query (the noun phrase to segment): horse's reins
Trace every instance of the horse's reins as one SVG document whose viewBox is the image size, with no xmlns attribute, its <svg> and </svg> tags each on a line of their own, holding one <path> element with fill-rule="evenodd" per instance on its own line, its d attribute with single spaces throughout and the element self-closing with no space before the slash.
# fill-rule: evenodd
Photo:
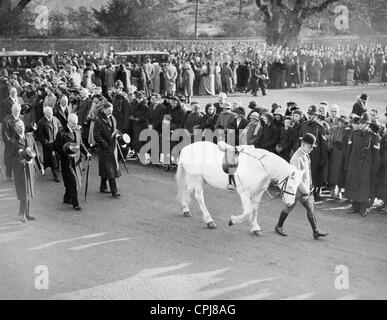
<svg viewBox="0 0 387 320">
<path fill-rule="evenodd" d="M 254 202 L 258 204 L 267 203 L 277 199 L 281 198 L 283 194 L 288 194 L 293 196 L 296 194 L 294 193 L 288 192 L 286 189 L 288 182 L 289 176 L 288 176 L 279 183 L 277 184 L 279 185 L 283 184 L 282 185 L 280 192 L 277 196 L 273 197 L 267 189 L 264 191 L 269 195 L 270 199 L 267 201 L 255 201 L 250 195 L 250 201 Z M 251 154 L 244 151 L 244 149 L 242 149 L 238 151 L 240 152 L 238 153 L 243 153 L 249 156 L 258 160 L 261 164 L 263 168 L 267 171 L 267 170 L 262 161 L 262 159 L 267 156 L 263 154 L 263 156 L 259 158 Z M 239 176 L 235 173 L 244 192 L 247 193 L 246 190 L 243 185 Z"/>
</svg>

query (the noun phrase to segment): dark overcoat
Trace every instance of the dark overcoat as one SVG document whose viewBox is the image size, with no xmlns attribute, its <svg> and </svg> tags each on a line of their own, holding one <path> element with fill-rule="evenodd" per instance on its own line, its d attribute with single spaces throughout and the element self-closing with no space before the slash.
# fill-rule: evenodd
<svg viewBox="0 0 387 320">
<path fill-rule="evenodd" d="M 77 190 L 81 187 L 82 183 L 82 170 L 81 166 L 82 162 L 81 153 L 86 156 L 88 152 L 83 143 L 80 130 L 76 128 L 75 132 L 70 132 L 70 131 L 67 125 L 59 130 L 53 145 L 54 149 L 58 154 L 61 162 L 61 167 L 64 184 L 66 188 L 73 188 Z M 79 146 L 79 151 L 72 158 L 69 153 L 65 151 L 64 145 L 69 142 L 72 142 Z"/>
<path fill-rule="evenodd" d="M 376 184 L 375 184 L 380 162 L 380 140 L 379 136 L 370 131 L 355 130 L 349 140 L 347 154 L 348 159 L 347 164 L 347 173 L 345 189 L 345 194 L 347 198 L 359 202 L 367 202 L 374 196 Z"/>
<path fill-rule="evenodd" d="M 99 116 L 96 120 L 94 128 L 94 136 L 95 140 L 98 145 L 99 149 L 99 177 L 110 179 L 117 178 L 122 175 L 119 168 L 118 157 L 118 148 L 117 144 L 116 139 L 112 137 L 113 134 L 116 130 L 117 123 L 115 118 L 111 115 L 111 121 L 101 112 Z"/>
<path fill-rule="evenodd" d="M 377 197 L 387 203 L 387 133 L 385 133 L 382 138 L 381 142 L 380 155 L 380 167 L 378 176 L 377 191 Z"/>
<path fill-rule="evenodd" d="M 10 152 L 13 160 L 12 163 L 12 167 L 14 175 L 14 179 L 17 197 L 18 200 L 26 200 L 33 199 L 35 195 L 35 179 L 34 177 L 36 168 L 40 170 L 42 169 L 42 165 L 40 162 L 39 152 L 35 141 L 32 133 L 26 133 L 24 140 L 16 133 L 11 140 L 11 150 Z M 28 146 L 32 152 L 35 152 L 36 156 L 28 162 L 23 161 L 22 155 L 25 151 Z"/>
<path fill-rule="evenodd" d="M 58 157 L 54 149 L 53 145 L 56 137 L 58 133 L 61 128 L 61 125 L 58 119 L 54 115 L 51 122 L 45 117 L 39 120 L 37 126 L 38 126 L 37 133 L 37 140 L 42 144 L 43 154 L 43 159 L 44 167 L 46 168 L 50 167 L 55 169 L 58 168 L 59 163 L 58 162 Z"/>
</svg>

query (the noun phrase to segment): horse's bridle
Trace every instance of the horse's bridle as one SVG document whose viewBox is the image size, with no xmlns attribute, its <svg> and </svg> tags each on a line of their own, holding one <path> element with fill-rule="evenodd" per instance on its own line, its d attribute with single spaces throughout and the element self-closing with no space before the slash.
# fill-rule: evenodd
<svg viewBox="0 0 387 320">
<path fill-rule="evenodd" d="M 289 195 L 294 196 L 297 194 L 287 191 L 286 189 L 290 175 L 284 179 L 281 182 L 277 183 L 278 186 L 282 184 L 279 195 L 275 197 L 271 197 L 271 194 L 270 194 L 267 189 L 266 192 L 268 193 L 272 200 L 281 198 L 284 194 L 288 194 Z M 267 170 L 262 161 L 262 159 L 267 155 L 263 155 L 263 156 L 259 158 L 249 153 L 245 152 L 243 148 L 242 149 L 238 151 L 258 160 L 261 164 L 263 168 L 267 171 Z"/>
</svg>

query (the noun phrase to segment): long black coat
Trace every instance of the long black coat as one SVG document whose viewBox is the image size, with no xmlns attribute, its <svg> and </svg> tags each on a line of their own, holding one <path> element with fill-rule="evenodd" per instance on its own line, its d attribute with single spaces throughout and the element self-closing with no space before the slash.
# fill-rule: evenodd
<svg viewBox="0 0 387 320">
<path fill-rule="evenodd" d="M 53 116 L 52 123 L 45 117 L 39 120 L 37 126 L 38 126 L 37 133 L 37 140 L 42 144 L 43 154 L 43 159 L 44 167 L 46 168 L 50 167 L 55 169 L 58 168 L 58 157 L 54 149 L 53 145 L 56 137 L 58 133 L 61 128 L 61 124 L 57 118 Z"/>
<path fill-rule="evenodd" d="M 35 141 L 33 137 L 32 133 L 27 133 L 24 140 L 16 133 L 11 140 L 11 148 L 10 153 L 13 160 L 12 163 L 12 167 L 14 175 L 14 179 L 17 197 L 18 200 L 26 200 L 33 199 L 35 195 L 35 186 L 34 188 L 35 180 L 34 176 L 36 168 L 40 170 L 42 169 L 42 165 L 40 162 L 39 152 Z M 32 159 L 28 162 L 22 163 L 23 158 L 19 153 L 20 149 L 24 151 L 28 147 L 37 155 Z"/>
<path fill-rule="evenodd" d="M 377 191 L 377 197 L 387 203 L 387 133 L 385 133 L 382 138 L 381 142 L 380 155 L 381 160 L 380 163 L 380 167 L 378 176 Z"/>
<path fill-rule="evenodd" d="M 359 202 L 368 202 L 375 194 L 376 180 L 379 168 L 380 160 L 380 140 L 379 136 L 370 131 L 365 131 L 357 130 L 352 133 L 348 143 L 347 158 L 347 173 L 345 189 L 345 195 L 350 199 Z"/>
<path fill-rule="evenodd" d="M 327 179 L 327 172 L 326 168 L 328 164 L 328 149 L 327 138 L 325 134 L 326 130 L 324 127 L 313 121 L 307 121 L 303 123 L 300 132 L 300 137 L 307 133 L 313 134 L 316 138 L 316 143 L 317 145 L 310 154 L 311 163 L 312 179 L 313 185 L 316 187 L 320 187 L 324 185 Z"/>
<path fill-rule="evenodd" d="M 262 128 L 262 135 L 259 143 L 259 147 L 263 149 L 265 149 L 271 152 L 275 153 L 275 147 L 277 144 L 279 140 L 280 134 L 279 129 L 273 124 L 269 124 L 271 125 L 264 125 Z"/>
<path fill-rule="evenodd" d="M 138 153 L 145 142 L 139 140 L 139 137 L 142 130 L 146 128 L 146 118 L 148 110 L 148 106 L 145 99 L 140 102 L 134 102 L 132 114 L 131 114 L 133 117 L 138 119 L 138 121 L 133 121 L 133 132 L 132 141 L 133 147 L 136 151 Z"/>
<path fill-rule="evenodd" d="M 115 95 L 113 98 L 112 102 L 113 106 L 113 115 L 115 118 L 117 122 L 117 129 L 122 132 L 127 132 L 127 131 L 129 127 L 129 121 L 130 105 L 129 100 L 125 97 L 121 95 Z"/>
<path fill-rule="evenodd" d="M 100 112 L 100 116 L 96 120 L 94 128 L 94 137 L 97 144 L 99 148 L 99 176 L 103 178 L 111 179 L 120 177 L 121 173 L 119 168 L 118 157 L 118 147 L 116 141 L 112 136 L 112 135 L 116 129 L 117 123 L 115 118 L 111 115 L 111 124 L 106 116 L 101 113 Z"/>
<path fill-rule="evenodd" d="M 83 143 L 80 130 L 78 128 L 73 134 L 69 129 L 66 124 L 66 126 L 59 130 L 53 145 L 54 149 L 58 154 L 60 158 L 61 164 L 62 175 L 65 187 L 70 188 L 79 189 L 82 184 L 82 171 L 81 166 L 82 162 L 81 153 L 86 156 L 88 152 Z M 76 143 L 80 148 L 74 157 L 70 157 L 69 155 L 63 147 L 68 142 Z"/>
</svg>

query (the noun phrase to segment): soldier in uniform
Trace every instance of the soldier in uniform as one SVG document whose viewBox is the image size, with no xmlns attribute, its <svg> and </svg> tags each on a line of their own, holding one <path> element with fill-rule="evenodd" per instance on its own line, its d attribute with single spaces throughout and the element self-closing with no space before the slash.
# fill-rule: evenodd
<svg viewBox="0 0 387 320">
<path fill-rule="evenodd" d="M 347 172 L 345 194 L 348 198 L 352 200 L 352 207 L 348 213 L 355 213 L 359 212 L 362 216 L 366 216 L 368 213 L 370 205 L 370 200 L 374 199 L 375 193 L 376 183 L 380 162 L 380 137 L 369 129 L 371 121 L 368 113 L 364 113 L 359 121 L 359 130 L 354 130 L 348 142 L 347 155 Z"/>
<path fill-rule="evenodd" d="M 19 119 L 14 122 L 15 129 L 15 133 L 11 140 L 11 145 L 10 154 L 12 158 L 12 167 L 15 179 L 14 178 L 17 198 L 20 202 L 19 211 L 19 218 L 24 223 L 35 220 L 35 217 L 30 215 L 30 209 L 29 200 L 34 198 L 35 190 L 34 184 L 35 166 L 40 170 L 42 175 L 44 175 L 44 170 L 42 165 L 40 162 L 38 149 L 32 133 L 25 133 L 25 128 L 23 120 Z"/>
<path fill-rule="evenodd" d="M 290 164 L 294 165 L 297 169 L 305 171 L 302 181 L 297 191 L 295 203 L 282 210 L 277 224 L 274 231 L 283 236 L 287 236 L 287 233 L 283 230 L 283 225 L 288 215 L 295 207 L 298 201 L 304 206 L 307 212 L 307 217 L 313 231 L 313 236 L 315 240 L 328 235 L 328 233 L 320 232 L 317 227 L 314 205 L 314 200 L 311 194 L 312 188 L 311 165 L 311 160 L 309 155 L 316 146 L 316 137 L 310 133 L 306 133 L 302 138 L 301 143 L 301 147 L 295 152 L 290 161 Z"/>
<path fill-rule="evenodd" d="M 84 154 L 87 158 L 91 159 L 91 155 L 83 144 L 80 130 L 78 126 L 78 117 L 75 113 L 69 115 L 67 125 L 59 131 L 54 142 L 54 150 L 57 151 L 61 161 L 62 175 L 65 188 L 65 194 L 63 199 L 63 203 L 72 204 L 74 209 L 78 211 L 81 210 L 78 199 L 78 190 L 81 186 L 81 178 L 82 174 L 81 165 L 81 153 Z"/>
<path fill-rule="evenodd" d="M 316 138 L 316 147 L 311 151 L 310 156 L 311 161 L 312 181 L 314 187 L 313 192 L 314 197 L 316 202 L 321 200 L 320 192 L 321 194 L 321 188 L 326 181 L 325 177 L 327 173 L 325 169 L 328 162 L 328 147 L 326 133 L 326 129 L 323 125 L 323 120 L 324 114 L 319 113 L 316 106 L 313 105 L 309 107 L 308 112 L 309 120 L 303 123 L 300 131 L 301 135 L 300 138 L 304 136 L 307 132 L 313 134 Z"/>
</svg>

